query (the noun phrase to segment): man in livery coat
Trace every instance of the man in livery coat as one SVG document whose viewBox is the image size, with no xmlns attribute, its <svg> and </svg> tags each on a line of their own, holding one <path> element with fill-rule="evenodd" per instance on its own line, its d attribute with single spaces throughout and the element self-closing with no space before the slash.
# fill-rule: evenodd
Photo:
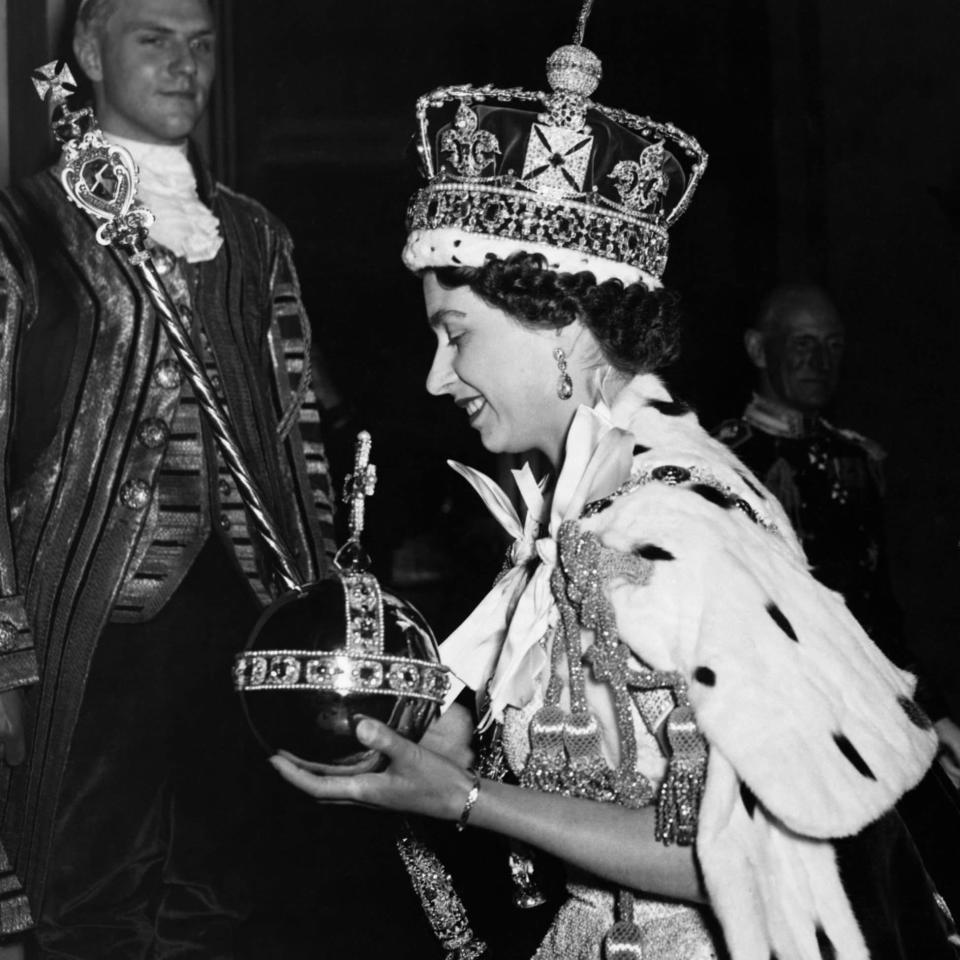
<svg viewBox="0 0 960 960">
<path fill-rule="evenodd" d="M 41 954 L 61 957 L 234 956 L 235 928 L 249 892 L 243 880 L 259 868 L 249 840 L 262 830 L 264 795 L 251 771 L 241 713 L 230 688 L 230 662 L 278 586 L 138 274 L 118 251 L 96 243 L 92 219 L 68 203 L 54 167 L 0 194 L 0 446 L 6 457 L 5 505 L 0 517 L 0 731 L 6 753 L 3 779 L 0 932 L 8 935 L 35 925 Z M 243 452 L 305 580 L 324 576 L 332 546 L 331 498 L 316 401 L 309 384 L 309 332 L 285 228 L 261 206 L 212 181 L 187 145 L 206 104 L 214 69 L 215 29 L 206 0 L 83 0 L 76 27 L 74 52 L 93 85 L 97 115 L 108 139 L 130 149 L 142 173 L 138 197 L 157 215 L 149 238 L 155 262 L 239 435 Z M 231 770 L 230 794 L 216 784 L 216 770 Z"/>
</svg>

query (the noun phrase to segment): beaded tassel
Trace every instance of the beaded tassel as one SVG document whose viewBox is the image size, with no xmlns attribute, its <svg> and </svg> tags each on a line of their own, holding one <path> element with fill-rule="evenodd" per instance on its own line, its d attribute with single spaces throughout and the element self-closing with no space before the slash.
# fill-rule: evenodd
<svg viewBox="0 0 960 960">
<path fill-rule="evenodd" d="M 573 713 L 567 716 L 564 725 L 563 740 L 567 758 L 567 765 L 571 775 L 575 781 L 598 776 L 605 767 L 602 757 L 601 733 L 596 717 L 591 713 L 585 711 Z"/>
<path fill-rule="evenodd" d="M 705 782 L 707 761 L 707 745 L 696 725 L 694 714 L 683 692 L 678 690 L 676 695 L 684 701 L 669 714 L 665 725 L 666 739 L 671 752 L 666 774 L 661 784 L 657 803 L 656 838 L 666 844 L 675 842 L 681 845 L 690 845 L 695 841 L 700 803 Z"/>
<path fill-rule="evenodd" d="M 527 788 L 537 789 L 547 792 L 557 792 L 561 785 L 561 777 L 566 765 L 566 755 L 564 747 L 564 730 L 566 717 L 565 713 L 560 707 L 547 704 L 539 709 L 531 718 L 529 732 L 531 748 L 530 755 L 521 778 L 521 784 Z"/>
</svg>

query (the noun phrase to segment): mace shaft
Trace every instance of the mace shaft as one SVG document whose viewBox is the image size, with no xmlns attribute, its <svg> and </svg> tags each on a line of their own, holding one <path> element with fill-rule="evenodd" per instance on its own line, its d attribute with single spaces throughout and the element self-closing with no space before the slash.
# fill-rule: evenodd
<svg viewBox="0 0 960 960">
<path fill-rule="evenodd" d="M 152 259 L 137 260 L 138 249 L 128 250 L 147 289 L 165 332 L 203 411 L 225 465 L 233 477 L 253 524 L 272 560 L 276 575 L 285 590 L 294 590 L 303 586 L 303 579 L 289 550 L 267 506 L 257 483 L 245 461 L 232 423 L 226 413 L 160 278 Z"/>
</svg>

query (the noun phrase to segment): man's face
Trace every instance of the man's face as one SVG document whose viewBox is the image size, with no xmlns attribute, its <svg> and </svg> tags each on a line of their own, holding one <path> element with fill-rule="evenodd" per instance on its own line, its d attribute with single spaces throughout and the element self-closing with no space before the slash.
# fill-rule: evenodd
<svg viewBox="0 0 960 960">
<path fill-rule="evenodd" d="M 828 405 L 836 393 L 844 344 L 844 329 L 835 311 L 827 304 L 812 304 L 808 306 L 798 306 L 782 317 L 764 338 L 765 371 L 767 384 L 775 399 L 800 412 L 816 412 Z"/>
<path fill-rule="evenodd" d="M 194 129 L 206 106 L 215 68 L 215 38 L 213 21 L 206 0 L 120 0 L 100 31 L 79 41 L 78 56 L 95 87 L 97 116 L 105 132 L 154 144 L 175 144 L 183 142 Z"/>
</svg>

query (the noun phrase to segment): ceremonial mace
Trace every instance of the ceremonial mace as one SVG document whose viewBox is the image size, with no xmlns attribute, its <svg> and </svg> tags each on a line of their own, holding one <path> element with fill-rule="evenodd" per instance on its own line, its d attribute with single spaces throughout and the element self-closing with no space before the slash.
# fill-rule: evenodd
<svg viewBox="0 0 960 960">
<path fill-rule="evenodd" d="M 418 737 L 433 717 L 450 683 L 428 626 L 412 606 L 380 589 L 361 545 L 365 497 L 373 493 L 375 469 L 369 461 L 371 437 L 364 432 L 358 437 L 353 474 L 347 479 L 350 536 L 335 558 L 336 576 L 317 583 L 305 583 L 243 455 L 229 412 L 221 404 L 145 244 L 155 216 L 136 199 L 139 172 L 129 151 L 106 140 L 92 109 L 69 110 L 67 101 L 77 88 L 68 66 L 54 61 L 33 72 L 37 94 L 50 106 L 52 131 L 63 147 L 62 185 L 71 202 L 100 222 L 95 234 L 98 244 L 119 247 L 139 273 L 164 330 L 213 432 L 215 443 L 234 480 L 284 592 L 261 616 L 245 652 L 237 656 L 233 678 L 255 732 L 269 749 L 289 746 L 284 736 L 292 736 L 304 759 L 330 765 L 345 773 L 376 769 L 384 760 L 374 751 L 365 751 L 352 735 L 356 712 L 380 717 L 405 736 Z M 450 960 L 476 960 L 486 953 L 486 946 L 474 936 L 462 904 L 442 863 L 403 819 L 396 845 L 430 924 Z M 296 635 L 302 649 L 289 650 L 289 635 Z"/>
</svg>

